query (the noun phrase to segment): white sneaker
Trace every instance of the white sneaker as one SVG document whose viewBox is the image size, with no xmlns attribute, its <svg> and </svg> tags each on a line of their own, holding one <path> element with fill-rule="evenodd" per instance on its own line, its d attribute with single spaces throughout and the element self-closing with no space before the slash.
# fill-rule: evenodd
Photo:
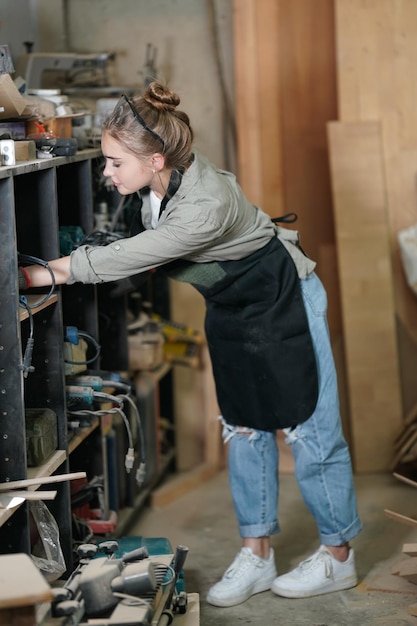
<svg viewBox="0 0 417 626">
<path fill-rule="evenodd" d="M 263 559 L 254 554 L 250 547 L 243 547 L 237 555 L 233 562 L 224 574 L 223 578 L 210 589 L 207 596 L 207 603 L 221 607 L 227 607 L 242 603 L 254 594 L 269 590 L 273 581 L 277 575 L 274 558 L 274 553 L 271 548 L 268 559 Z"/>
<path fill-rule="evenodd" d="M 292 571 L 276 578 L 272 585 L 271 590 L 278 595 L 289 598 L 303 598 L 351 588 L 357 584 L 357 577 L 355 568 L 354 551 L 350 549 L 347 561 L 341 562 L 334 558 L 323 544 L 311 557 L 303 561 Z"/>
</svg>

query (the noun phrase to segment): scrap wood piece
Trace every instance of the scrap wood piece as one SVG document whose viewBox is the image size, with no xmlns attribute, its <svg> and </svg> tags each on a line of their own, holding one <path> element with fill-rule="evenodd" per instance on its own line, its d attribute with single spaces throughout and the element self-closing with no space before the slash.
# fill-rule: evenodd
<svg viewBox="0 0 417 626">
<path fill-rule="evenodd" d="M 86 472 L 74 472 L 76 473 L 71 473 L 48 476 L 43 477 L 39 477 L 31 479 L 25 479 L 19 480 L 0 483 L 0 493 L 14 489 L 23 489 L 27 487 L 34 486 L 38 486 L 44 484 L 48 484 L 83 478 L 87 477 L 86 476 Z"/>
<path fill-rule="evenodd" d="M 412 557 L 417 556 L 417 543 L 407 543 L 409 544 L 404 544 L 403 547 L 402 552 L 407 555 Z"/>
<path fill-rule="evenodd" d="M 394 471 L 393 476 L 396 478 L 400 480 L 405 483 L 417 488 L 417 482 L 405 476 L 395 472 Z"/>
<path fill-rule="evenodd" d="M 409 604 L 408 609 L 409 613 L 414 616 L 417 616 L 417 603 L 415 603 L 410 605 Z"/>
<path fill-rule="evenodd" d="M 416 420 L 417 420 L 417 403 L 415 403 L 412 408 L 411 408 L 407 414 L 404 419 L 404 425 L 407 426 L 411 424 Z"/>
<path fill-rule="evenodd" d="M 416 461 L 417 457 L 417 442 L 414 442 L 410 448 L 406 452 L 401 460 L 402 463 L 406 465 L 411 464 Z"/>
<path fill-rule="evenodd" d="M 18 608 L 21 612 L 23 607 L 53 601 L 53 594 L 50 586 L 41 573 L 30 556 L 22 553 L 0 555 L 0 611 L 9 608 Z M 14 620 L 12 624 L 25 623 L 29 623 L 28 620 L 19 622 Z M 1 621 L 0 624 L 11 623 L 11 621 Z"/>
<path fill-rule="evenodd" d="M 394 443 L 394 450 L 399 451 L 411 436 L 417 429 L 417 424 L 413 423 L 402 430 L 396 439 Z"/>
<path fill-rule="evenodd" d="M 384 514 L 385 512 L 386 516 L 396 520 L 410 526 L 417 527 L 417 520 L 401 514 L 395 512 L 388 509 L 384 509 Z"/>
<path fill-rule="evenodd" d="M 406 463 L 406 458 L 412 456 L 413 449 L 417 442 L 417 431 L 414 427 L 411 431 L 406 439 L 402 444 L 400 448 L 397 452 L 391 464 L 391 469 L 394 470 L 398 465 L 401 461 Z M 414 456 L 411 460 L 413 460 Z"/>
<path fill-rule="evenodd" d="M 57 494 L 57 491 L 25 491 L 27 490 L 15 491 L 12 490 L 8 492 L 0 492 L 0 510 L 14 508 L 21 505 L 25 500 L 27 501 L 54 500 Z"/>
<path fill-rule="evenodd" d="M 400 560 L 396 561 L 391 565 L 390 570 L 391 575 L 395 576 L 399 576 L 400 570 L 405 558 L 401 558 Z"/>
<path fill-rule="evenodd" d="M 417 558 L 412 557 L 402 562 L 398 573 L 401 577 L 414 584 L 417 584 Z"/>
<path fill-rule="evenodd" d="M 28 500 L 54 500 L 57 494 L 57 491 L 47 491 L 41 490 L 37 491 L 17 490 L 11 490 L 9 491 L 5 491 L 0 493 L 0 498 L 11 497 L 19 497 L 24 498 Z"/>
</svg>

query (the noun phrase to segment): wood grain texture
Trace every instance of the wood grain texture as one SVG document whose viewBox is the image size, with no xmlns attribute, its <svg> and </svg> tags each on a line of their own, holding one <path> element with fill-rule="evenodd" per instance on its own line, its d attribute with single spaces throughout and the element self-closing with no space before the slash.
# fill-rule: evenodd
<svg viewBox="0 0 417 626">
<path fill-rule="evenodd" d="M 342 410 L 346 437 L 349 432 L 348 400 L 344 375 L 343 344 L 337 264 L 326 130 L 326 123 L 337 118 L 336 61 L 333 0 L 233 0 L 236 112 L 237 117 L 239 180 L 247 196 L 272 216 L 294 211 L 300 217 L 295 225 L 300 234 L 303 247 L 312 259 L 318 261 L 317 271 L 327 291 L 329 304 L 328 317 L 333 346 L 337 346 L 342 368 L 338 366 L 339 384 L 343 401 Z"/>
<path fill-rule="evenodd" d="M 50 587 L 39 570 L 37 568 L 30 556 L 23 553 L 0 555 L 0 609 L 7 608 L 31 606 L 43 602 L 52 601 L 52 592 Z"/>
<path fill-rule="evenodd" d="M 386 223 L 388 230 L 389 249 L 386 256 L 392 267 L 394 292 L 391 301 L 384 304 L 390 308 L 394 305 L 398 331 L 393 331 L 397 344 L 397 352 L 402 374 L 401 379 L 404 413 L 408 413 L 417 401 L 417 389 L 415 373 L 417 369 L 417 299 L 406 283 L 399 252 L 397 237 L 399 231 L 417 222 L 417 118 L 416 114 L 417 84 L 413 78 L 417 61 L 417 3 L 412 0 L 335 0 L 335 17 L 337 49 L 339 116 L 341 121 L 379 121 L 381 129 L 383 169 L 385 174 L 387 201 Z"/>
<path fill-rule="evenodd" d="M 243 188 L 249 199 L 255 204 L 265 206 L 262 184 L 262 167 L 263 163 L 260 136 L 260 107 L 259 94 L 261 90 L 259 83 L 259 33 L 257 29 L 257 10 L 259 6 L 256 0 L 233 0 L 235 56 L 235 76 L 236 114 L 238 133 L 238 165 L 239 177 Z"/>
<path fill-rule="evenodd" d="M 328 128 L 335 221 L 338 245 L 338 262 L 341 278 L 341 294 L 350 407 L 350 420 L 355 468 L 358 472 L 383 470 L 389 467 L 393 452 L 393 443 L 401 427 L 402 407 L 400 392 L 400 376 L 397 351 L 392 267 L 390 261 L 389 229 L 386 218 L 387 203 L 380 123 L 376 122 L 330 122 Z"/>
</svg>

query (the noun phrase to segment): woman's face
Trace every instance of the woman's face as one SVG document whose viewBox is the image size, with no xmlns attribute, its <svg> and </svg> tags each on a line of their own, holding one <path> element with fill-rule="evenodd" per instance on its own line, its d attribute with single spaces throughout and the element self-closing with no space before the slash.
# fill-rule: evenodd
<svg viewBox="0 0 417 626">
<path fill-rule="evenodd" d="M 128 195 L 138 191 L 138 190 L 150 185 L 154 175 L 151 166 L 146 165 L 130 152 L 125 149 L 121 144 L 107 133 L 103 133 L 101 143 L 102 151 L 106 161 L 105 167 L 103 172 L 104 176 L 111 178 L 113 184 L 121 195 Z"/>
</svg>

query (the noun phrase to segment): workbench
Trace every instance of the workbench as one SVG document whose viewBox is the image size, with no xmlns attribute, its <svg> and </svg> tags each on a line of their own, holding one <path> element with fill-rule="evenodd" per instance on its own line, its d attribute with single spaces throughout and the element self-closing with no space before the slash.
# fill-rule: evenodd
<svg viewBox="0 0 417 626">
<path fill-rule="evenodd" d="M 68 624 L 68 617 L 62 618 L 52 618 L 50 609 L 53 598 L 53 591 L 51 587 L 37 568 L 30 556 L 22 553 L 7 555 L 0 555 L 0 626 L 64 626 Z M 187 594 L 188 605 L 186 613 L 174 615 L 174 626 L 199 626 L 199 593 Z M 94 619 L 70 622 L 74 626 L 88 624 L 106 624 L 105 620 Z"/>
</svg>

